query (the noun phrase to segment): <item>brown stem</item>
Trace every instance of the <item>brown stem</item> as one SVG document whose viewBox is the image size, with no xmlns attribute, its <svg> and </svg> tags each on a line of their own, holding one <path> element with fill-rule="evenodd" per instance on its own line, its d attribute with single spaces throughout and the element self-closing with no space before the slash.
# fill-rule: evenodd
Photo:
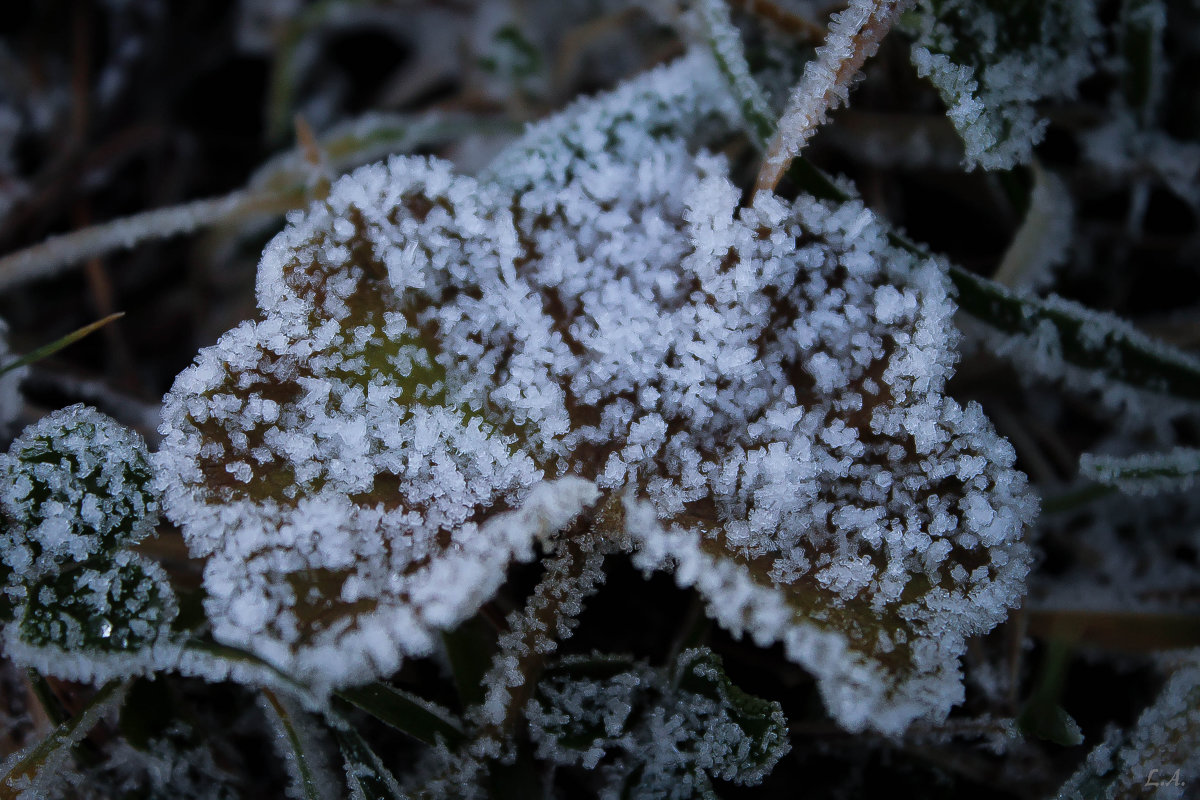
<svg viewBox="0 0 1200 800">
<path fill-rule="evenodd" d="M 807 64 L 801 80 L 793 90 L 787 108 L 771 141 L 756 183 L 756 190 L 774 191 L 790 164 L 832 109 L 847 102 L 850 84 L 868 58 L 876 52 L 880 43 L 902 12 L 912 4 L 913 0 L 854 0 L 849 7 L 832 19 L 824 44 L 818 49 L 816 58 Z"/>
</svg>

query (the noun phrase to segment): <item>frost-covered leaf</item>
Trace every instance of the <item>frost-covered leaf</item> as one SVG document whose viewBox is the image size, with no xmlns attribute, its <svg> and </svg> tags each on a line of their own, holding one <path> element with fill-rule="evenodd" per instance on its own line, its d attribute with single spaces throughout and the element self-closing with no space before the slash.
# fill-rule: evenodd
<svg viewBox="0 0 1200 800">
<path fill-rule="evenodd" d="M 480 178 L 512 192 L 553 192 L 573 177 L 580 166 L 602 164 L 615 150 L 629 152 L 628 140 L 646 141 L 648 133 L 652 138 L 701 140 L 741 125 L 741 115 L 709 53 L 697 49 L 670 64 L 648 72 L 597 98 L 578 101 L 554 116 L 531 126 L 521 138 L 503 150 Z"/>
<path fill-rule="evenodd" d="M 18 618 L 5 630 L 5 649 L 8 656 L 45 674 L 71 680 L 97 682 L 118 676 L 141 674 L 172 666 L 178 651 L 169 629 L 177 611 L 175 596 L 164 571 L 156 564 L 125 550 L 109 556 L 102 556 L 56 575 L 49 575 L 28 587 L 28 594 Z"/>
<path fill-rule="evenodd" d="M 539 757 L 564 765 L 601 766 L 606 797 L 673 798 L 712 797 L 711 778 L 743 784 L 758 784 L 788 750 L 787 723 L 778 704 L 746 694 L 725 676 L 720 658 L 704 648 L 683 652 L 670 673 L 617 657 L 568 658 L 546 671 L 526 711 Z"/>
<path fill-rule="evenodd" d="M 45 796 L 46 785 L 53 785 L 57 773 L 70 757 L 72 748 L 81 741 L 103 717 L 122 705 L 128 689 L 128 682 L 111 681 L 99 689 L 87 702 L 77 715 L 59 725 L 42 740 L 10 755 L 0 766 L 0 795 L 6 798 L 36 800 Z"/>
<path fill-rule="evenodd" d="M 1029 160 L 1032 148 L 1043 136 L 1047 122 L 1039 117 L 1034 104 L 1044 99 L 1073 95 L 1076 85 L 1093 70 L 1090 47 L 1099 30 L 1093 0 L 920 0 L 908 21 L 915 37 L 911 57 L 919 75 L 929 78 L 940 94 L 965 145 L 967 163 L 989 169 L 1004 169 Z"/>
<path fill-rule="evenodd" d="M 50 414 L 24 430 L 0 461 L 0 516 L 4 523 L 0 535 L 0 561 L 25 583 L 56 572 L 65 564 L 83 562 L 89 558 L 142 540 L 157 523 L 157 502 L 150 488 L 151 472 L 145 444 L 139 435 L 87 406 L 75 405 Z"/>
<path fill-rule="evenodd" d="M 1112 800 L 1151 797 L 1161 800 L 1178 800 L 1194 796 L 1194 787 L 1200 779 L 1200 668 L 1193 653 L 1169 678 L 1155 702 L 1143 712 L 1134 726 L 1127 732 L 1111 731 L 1104 741 L 1089 754 L 1085 762 L 1060 790 L 1057 796 L 1059 800 Z"/>
<path fill-rule="evenodd" d="M 339 782 L 334 778 L 332 769 L 326 762 L 324 750 L 317 739 L 317 731 L 311 720 L 290 698 L 280 697 L 270 690 L 264 689 L 261 693 L 261 704 L 270 722 L 275 729 L 275 747 L 286 765 L 289 778 L 288 795 L 296 800 L 333 800 L 341 795 Z"/>
<path fill-rule="evenodd" d="M 642 566 L 677 568 L 680 581 L 700 584 L 718 620 L 765 643 L 786 640 L 790 657 L 817 673 L 833 713 L 844 725 L 898 731 L 918 715 L 942 715 L 960 694 L 956 662 L 965 638 L 990 629 L 1020 597 L 1029 556 L 1020 536 L 1036 510 L 1008 447 L 975 406 L 962 407 L 942 394 L 954 364 L 952 315 L 944 264 L 889 246 L 885 230 L 858 201 L 826 205 L 804 196 L 792 204 L 762 193 L 745 209 L 723 159 L 671 135 L 715 118 L 735 118 L 711 61 L 692 56 L 533 127 L 477 181 L 455 176 L 439 163 L 399 159 L 354 173 L 271 244 L 259 268 L 260 319 L 233 330 L 180 377 L 166 404 L 161 472 L 168 511 L 182 526 L 194 553 L 204 557 L 215 635 L 315 679 L 344 684 L 394 668 L 401 654 L 428 652 L 431 632 L 462 620 L 494 589 L 510 556 L 524 552 L 534 531 L 555 531 L 605 490 L 614 502 L 628 492 L 626 529 L 642 549 Z"/>
<path fill-rule="evenodd" d="M 683 652 L 676 661 L 672 682 L 677 693 L 706 699 L 722 709 L 720 722 L 705 734 L 715 740 L 725 738 L 723 744 L 737 744 L 723 749 L 715 746 L 711 752 L 711 772 L 722 779 L 747 784 L 758 783 L 789 749 L 787 725 L 779 704 L 749 694 L 733 683 L 725 674 L 720 657 L 703 647 Z"/>
<path fill-rule="evenodd" d="M 1056 295 L 1040 298 L 1017 293 L 958 267 L 950 271 L 960 306 L 995 330 L 984 342 L 989 349 L 1020 364 L 1022 374 L 1053 380 L 1063 379 L 1077 388 L 1127 394 L 1128 388 L 1192 400 L 1200 399 L 1200 358 L 1147 335 L 1128 322 L 1110 313 L 1096 311 Z"/>
<path fill-rule="evenodd" d="M 722 217 L 709 205 L 709 218 L 727 225 L 723 243 L 708 241 L 688 258 L 720 311 L 716 321 L 692 323 L 680 351 L 695 355 L 686 379 L 659 391 L 666 409 L 678 407 L 695 415 L 667 423 L 676 433 L 664 476 L 646 484 L 651 505 L 630 502 L 626 509 L 628 531 L 642 546 L 641 565 L 673 568 L 681 583 L 698 586 L 720 623 L 763 644 L 782 640 L 789 657 L 816 673 L 830 711 L 845 727 L 899 731 L 916 716 L 942 716 L 961 695 L 956 662 L 967 637 L 989 630 L 1020 598 L 1029 557 L 1020 537 L 1036 511 L 1009 444 L 997 436 L 977 406 L 962 407 L 941 393 L 954 364 L 951 303 L 942 266 L 889 246 L 882 226 L 857 202 L 829 205 L 802 198 L 790 209 L 761 195 L 734 220 L 732 199 Z"/>
<path fill-rule="evenodd" d="M 327 200 L 299 217 L 268 246 L 259 268 L 258 297 L 263 316 L 229 332 L 179 377 L 165 404 L 159 475 L 167 511 L 183 528 L 193 555 L 206 557 L 207 610 L 220 640 L 251 650 L 317 684 L 349 684 L 394 671 L 402 656 L 429 652 L 434 633 L 470 615 L 497 587 L 511 558 L 529 556 L 533 538 L 559 529 L 596 497 L 591 484 L 572 478 L 545 482 L 539 464 L 553 455 L 543 444 L 567 424 L 560 393 L 546 387 L 547 360 L 565 349 L 525 287 L 513 281 L 518 244 L 508 211 L 485 186 L 451 173 L 445 163 L 399 158 L 358 171 L 335 184 Z"/>
</svg>

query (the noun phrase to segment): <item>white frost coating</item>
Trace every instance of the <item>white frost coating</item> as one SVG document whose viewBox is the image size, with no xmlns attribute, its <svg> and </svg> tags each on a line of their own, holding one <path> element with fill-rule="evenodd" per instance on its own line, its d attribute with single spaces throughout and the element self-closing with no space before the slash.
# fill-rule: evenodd
<svg viewBox="0 0 1200 800">
<path fill-rule="evenodd" d="M 783 640 L 792 658 L 817 672 L 833 713 L 848 727 L 898 731 L 917 715 L 942 716 L 959 693 L 956 662 L 964 637 L 988 630 L 1018 600 L 1030 557 L 1019 537 L 1037 511 L 1008 447 L 975 406 L 962 407 L 943 395 L 956 340 L 943 265 L 892 249 L 875 217 L 858 200 L 835 206 L 761 194 L 745 209 L 721 156 L 691 150 L 668 132 L 734 115 L 710 60 L 693 55 L 531 128 L 479 181 L 453 175 L 442 162 L 398 158 L 362 169 L 335 184 L 327 202 L 293 219 L 265 251 L 257 284 L 262 316 L 229 332 L 181 376 L 166 400 L 159 467 L 165 507 L 205 566 L 214 633 L 316 684 L 342 684 L 393 670 L 402 655 L 428 653 L 433 632 L 465 617 L 495 589 L 510 558 L 528 554 L 531 540 L 562 526 L 604 491 L 648 500 L 645 525 L 627 525 L 646 567 L 678 563 L 681 583 L 699 583 L 723 623 L 764 643 Z M 879 615 L 901 634 L 877 653 Z M 484 717 L 504 714 L 507 677 Z"/>
<path fill-rule="evenodd" d="M 627 507 L 627 530 L 642 547 L 641 566 L 674 568 L 679 582 L 699 588 L 721 624 L 762 644 L 783 641 L 789 657 L 816 673 L 833 716 L 852 730 L 868 726 L 896 734 L 917 716 L 941 717 L 961 695 L 956 662 L 966 638 L 992 628 L 1021 597 L 1030 554 L 1020 538 L 1037 511 L 1022 475 L 1011 468 L 1015 456 L 975 406 L 961 407 L 941 393 L 954 364 L 952 308 L 939 264 L 919 261 L 887 245 L 882 228 L 858 202 L 832 207 L 801 198 L 791 209 L 762 195 L 734 221 L 710 189 L 685 212 L 697 242 L 723 228 L 723 237 L 683 261 L 698 283 L 685 300 L 674 298 L 641 317 L 629 302 L 620 313 L 626 327 L 679 331 L 660 342 L 643 333 L 639 349 L 625 349 L 624 391 L 641 396 L 651 389 L 673 435 L 659 444 L 657 469 L 629 461 L 628 447 L 611 457 L 599 483 L 644 474 L 643 492 L 652 505 Z M 880 616 L 908 637 L 893 655 L 875 651 Z M 656 518 L 682 520 L 677 528 L 653 524 Z M 586 385 L 600 398 L 604 389 Z"/>
<path fill-rule="evenodd" d="M 603 798 L 631 797 L 682 800 L 713 795 L 710 778 L 755 786 L 791 748 L 786 736 L 787 723 L 779 706 L 756 698 L 740 697 L 741 707 L 731 697 L 719 662 L 708 650 L 688 650 L 679 655 L 672 675 L 645 665 L 597 655 L 564 659 L 539 681 L 534 697 L 526 704 L 525 715 L 538 758 L 560 765 L 578 765 L 593 771 L 605 759 L 600 771 Z M 615 673 L 604 677 L 573 675 L 572 668 L 583 665 Z M 753 718 L 753 730 L 743 728 L 744 713 Z"/>
<path fill-rule="evenodd" d="M 1149 336 L 1127 321 L 1113 314 L 1094 310 L 1054 294 L 1031 300 L 1030 304 L 1040 315 L 1055 315 L 1062 319 L 1067 330 L 1074 333 L 1074 347 L 1082 347 L 1088 360 L 1109 365 L 1104 371 L 1076 366 L 1063 357 L 1064 344 L 1058 328 L 1046 317 L 1025 333 L 1008 333 L 977 325 L 968 325 L 969 341 L 1019 365 L 1018 375 L 1023 382 L 1035 379 L 1058 382 L 1075 391 L 1097 393 L 1103 405 L 1123 417 L 1126 424 L 1167 424 L 1171 417 L 1190 413 L 1190 406 L 1184 399 L 1168 396 L 1171 388 L 1165 381 L 1138 375 L 1142 355 L 1164 365 L 1157 373 L 1190 374 L 1200 372 L 1200 358 Z M 1121 352 L 1121 361 L 1113 363 L 1113 351 Z"/>
<path fill-rule="evenodd" d="M 1167 453 L 1144 453 L 1126 457 L 1120 457 L 1088 453 L 1083 454 L 1080 459 L 1080 474 L 1090 479 L 1116 488 L 1123 493 L 1148 496 L 1168 492 L 1180 492 L 1189 490 L 1195 485 L 1200 474 L 1200 451 L 1193 448 L 1178 447 Z"/>
<path fill-rule="evenodd" d="M 140 436 L 90 407 L 75 405 L 50 414 L 24 430 L 0 459 L 0 514 L 6 522 L 0 530 L 0 562 L 26 582 L 53 572 L 65 562 L 81 562 L 109 548 L 135 543 L 152 531 L 157 521 L 157 503 L 149 489 L 150 469 L 145 445 Z"/>
<path fill-rule="evenodd" d="M 103 696 L 99 694 L 76 716 L 59 725 L 48 736 L 8 755 L 0 765 L 0 776 L 4 777 L 0 787 L 5 796 L 20 800 L 45 800 L 51 797 L 60 797 L 64 789 L 59 780 L 62 774 L 71 774 L 70 762 L 74 746 L 81 742 L 101 720 L 120 709 L 128 692 L 128 684 L 115 686 Z M 22 764 L 43 747 L 42 761 L 36 764 Z"/>
<path fill-rule="evenodd" d="M 98 685 L 111 679 L 153 674 L 175 668 L 181 655 L 182 642 L 169 631 L 177 610 L 167 574 L 160 566 L 125 550 L 114 555 L 110 563 L 73 572 L 59 580 L 59 594 L 48 593 L 48 603 L 38 603 L 36 598 L 28 598 L 24 609 L 3 630 L 4 653 L 16 663 L 61 679 Z"/>
<path fill-rule="evenodd" d="M 778 132 L 766 156 L 763 170 L 770 168 L 777 177 L 828 118 L 829 112 L 848 103 L 850 86 L 864 62 L 876 53 L 880 40 L 900 14 L 912 5 L 913 0 L 850 0 L 846 8 L 831 17 L 825 41 L 817 50 L 816 57 L 806 64 L 801 80 L 792 90 L 778 126 Z M 778 180 L 769 183 L 772 189 Z"/>
<path fill-rule="evenodd" d="M 1108 800 L 1145 795 L 1163 800 L 1180 800 L 1194 796 L 1194 785 L 1200 778 L 1200 668 L 1196 651 L 1192 651 L 1169 678 L 1155 702 L 1143 711 L 1132 729 L 1123 735 L 1112 733 L 1090 753 L 1082 767 L 1066 782 L 1057 795 L 1058 800 Z"/>
<path fill-rule="evenodd" d="M 531 557 L 534 538 L 551 534 L 596 498 L 594 485 L 576 477 L 545 483 L 533 456 L 544 458 L 567 423 L 563 392 L 548 381 L 546 365 L 567 356 L 526 289 L 514 283 L 517 236 L 507 213 L 488 189 L 433 160 L 397 159 L 363 168 L 335 183 L 326 202 L 299 216 L 265 250 L 257 276 L 262 319 L 235 327 L 179 377 L 164 405 L 163 446 L 156 460 L 166 510 L 183 529 L 192 553 L 206 557 L 207 608 L 217 639 L 247 649 L 317 686 L 345 685 L 395 671 L 403 656 L 429 653 L 435 631 L 457 624 L 495 591 L 513 557 Z M 524 349 L 500 358 L 515 339 Z M 519 435 L 533 441 L 529 448 L 518 447 Z M 545 448 L 526 429 L 543 434 Z"/>
<path fill-rule="evenodd" d="M 501 152 L 481 178 L 513 191 L 528 191 L 549 181 L 560 185 L 574 169 L 594 156 L 602 156 L 611 144 L 632 136 L 644 140 L 647 131 L 658 131 L 664 136 L 687 137 L 697 135 L 708 124 L 726 130 L 741 123 L 741 117 L 707 48 L 697 48 L 670 64 L 654 69 L 596 98 L 577 101 L 552 117 L 531 125 L 519 140 Z"/>
<path fill-rule="evenodd" d="M 2 435 L 17 418 L 21 410 L 22 400 L 19 391 L 19 387 L 27 368 L 23 367 L 0 375 L 0 435 Z M 7 338 L 7 324 L 0 319 L 0 369 L 16 358 L 8 349 Z"/>
<path fill-rule="evenodd" d="M 1033 146 L 1043 137 L 1047 122 L 1039 118 L 1033 104 L 1048 97 L 1069 96 L 1094 67 L 1088 48 L 1100 31 L 1091 0 L 1048 0 L 1044 3 L 984 5 L 968 0 L 918 0 L 911 60 L 919 76 L 929 78 L 947 106 L 947 113 L 966 146 L 966 164 L 994 171 L 1030 161 Z"/>
</svg>

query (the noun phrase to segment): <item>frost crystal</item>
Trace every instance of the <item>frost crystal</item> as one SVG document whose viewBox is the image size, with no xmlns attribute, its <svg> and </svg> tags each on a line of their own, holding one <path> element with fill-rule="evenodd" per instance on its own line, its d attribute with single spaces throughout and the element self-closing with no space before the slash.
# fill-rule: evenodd
<svg viewBox="0 0 1200 800">
<path fill-rule="evenodd" d="M 83 567 L 43 581 L 32 587 L 20 618 L 5 629 L 5 652 L 18 663 L 35 667 L 39 672 L 70 680 L 98 683 L 110 678 L 149 673 L 174 665 L 178 655 L 178 644 L 170 637 L 170 624 L 178 613 L 174 595 L 164 570 L 155 563 L 123 550 L 109 559 L 99 559 Z"/>
<path fill-rule="evenodd" d="M 548 386 L 542 348 L 564 350 L 525 288 L 513 280 L 518 243 L 508 214 L 485 187 L 451 174 L 445 163 L 399 158 L 360 170 L 335 185 L 327 201 L 292 222 L 267 248 L 259 268 L 258 299 L 265 316 L 230 331 L 178 378 L 165 403 L 158 476 L 167 511 L 183 528 L 193 554 L 207 558 L 208 612 L 217 637 L 290 667 L 315 684 L 355 682 L 395 670 L 402 655 L 428 653 L 434 631 L 455 625 L 496 590 L 512 557 L 528 557 L 533 538 L 561 528 L 596 497 L 590 483 L 570 478 L 546 484 L 537 462 L 550 455 L 544 448 L 518 446 L 561 432 L 566 422 L 561 393 Z"/>
<path fill-rule="evenodd" d="M 948 115 L 965 143 L 967 165 L 1000 170 L 1029 160 L 1032 148 L 1045 132 L 1046 122 L 1038 118 L 1033 103 L 1046 98 L 1073 94 L 1075 86 L 1093 70 L 1089 47 L 1100 32 L 1091 0 L 1021 0 L 920 0 L 912 20 L 915 38 L 910 58 L 920 76 L 929 78 L 946 103 Z"/>
<path fill-rule="evenodd" d="M 100 682 L 111 677 L 145 673 L 174 663 L 178 648 L 168 633 L 176 612 L 174 593 L 161 567 L 123 548 L 137 543 L 152 531 L 157 521 L 157 502 L 149 488 L 151 464 L 141 437 L 91 408 L 79 405 L 53 413 L 23 431 L 0 461 L 0 562 L 7 577 L 6 602 L 16 604 L 14 619 L 3 629 L 4 652 L 17 662 L 68 680 Z"/>
<path fill-rule="evenodd" d="M 55 572 L 66 562 L 81 562 L 100 553 L 141 540 L 152 531 L 157 520 L 157 502 L 149 490 L 150 468 L 146 447 L 140 436 L 91 408 L 78 404 L 49 415 L 23 431 L 0 461 L 0 563 L 26 581 Z"/>
<path fill-rule="evenodd" d="M 1200 778 L 1200 664 L 1196 651 L 1191 651 L 1167 681 L 1156 701 L 1145 709 L 1132 729 L 1124 736 L 1112 733 L 1090 754 L 1085 763 L 1059 791 L 1057 800 L 1091 800 L 1096 797 L 1109 800 L 1146 794 L 1164 800 L 1181 800 L 1195 795 L 1186 789 Z"/>
<path fill-rule="evenodd" d="M 1169 491 L 1186 491 L 1193 487 L 1200 472 L 1200 450 L 1179 447 L 1167 453 L 1144 453 L 1124 458 L 1086 453 L 1080 458 L 1080 472 L 1088 478 L 1112 486 L 1127 494 L 1153 495 Z"/>
<path fill-rule="evenodd" d="M 538 756 L 559 764 L 600 768 L 604 787 L 600 796 L 683 800 L 698 796 L 712 796 L 711 778 L 747 785 L 757 784 L 789 750 L 786 721 L 779 705 L 743 693 L 726 678 L 719 658 L 706 649 L 682 652 L 671 674 L 611 657 L 569 658 L 547 671 L 526 711 Z"/>
</svg>

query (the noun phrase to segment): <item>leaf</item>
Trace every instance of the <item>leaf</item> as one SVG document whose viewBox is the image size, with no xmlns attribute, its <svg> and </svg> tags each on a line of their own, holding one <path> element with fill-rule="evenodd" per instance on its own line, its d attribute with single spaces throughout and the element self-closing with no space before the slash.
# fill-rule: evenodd
<svg viewBox="0 0 1200 800">
<path fill-rule="evenodd" d="M 483 681 L 491 665 L 494 649 L 493 630 L 478 614 L 455 628 L 442 633 L 442 639 L 462 709 L 481 704 L 487 696 Z"/>
<path fill-rule="evenodd" d="M 1018 716 L 1016 722 L 1019 729 L 1025 734 L 1052 742 L 1062 746 L 1074 746 L 1083 742 L 1083 735 L 1078 725 L 1060 703 L 1069 668 L 1073 639 L 1060 634 L 1051 639 L 1048 645 L 1038 682 L 1031 696 Z"/>
<path fill-rule="evenodd" d="M 347 782 L 352 800 L 401 800 L 405 797 L 394 777 L 364 739 L 345 720 L 337 720 L 331 727 L 343 757 Z"/>
<path fill-rule="evenodd" d="M 1086 453 L 1080 457 L 1080 474 L 1086 478 L 1117 489 L 1126 494 L 1139 495 L 1154 495 L 1166 492 L 1186 491 L 1192 488 L 1200 474 L 1200 450 L 1180 447 L 1166 453 L 1144 453 L 1122 458 Z"/>
<path fill-rule="evenodd" d="M 701 0 L 696 5 L 697 14 L 703 28 L 703 35 L 726 85 L 736 101 L 746 128 L 760 150 L 764 149 L 775 133 L 778 116 L 769 104 L 764 93 L 754 78 L 746 60 L 740 34 L 732 22 L 729 7 L 724 0 Z"/>
<path fill-rule="evenodd" d="M 316 686 L 351 685 L 393 672 L 404 656 L 429 653 L 436 633 L 467 618 L 498 587 L 510 560 L 532 556 L 532 541 L 566 523 L 594 499 L 594 487 L 577 477 L 544 482 L 534 433 L 550 436 L 563 420 L 531 418 L 520 382 L 546 372 L 532 354 L 489 366 L 471 356 L 483 343 L 508 342 L 523 331 L 497 327 L 496 317 L 542 324 L 523 288 L 506 284 L 514 269 L 516 238 L 508 213 L 491 193 L 437 161 L 398 158 L 357 171 L 334 185 L 329 196 L 272 242 L 259 265 L 258 298 L 264 317 L 231 330 L 176 381 L 164 408 L 165 439 L 158 460 L 167 513 L 181 526 L 193 556 L 206 558 L 207 610 L 218 639 L 255 652 Z M 519 379 L 503 389 L 498 383 L 514 373 Z"/>
<path fill-rule="evenodd" d="M 61 567 L 138 542 L 154 529 L 157 522 L 157 500 L 150 486 L 151 471 L 145 443 L 139 435 L 87 406 L 75 405 L 53 413 L 23 431 L 0 461 L 0 560 L 25 582 L 56 573 Z"/>
<path fill-rule="evenodd" d="M 749 694 L 733 683 L 725 674 L 721 658 L 704 647 L 684 651 L 676 662 L 673 682 L 677 691 L 705 698 L 724 710 L 725 723 L 746 746 L 724 752 L 725 759 L 716 759 L 708 769 L 723 779 L 745 784 L 758 783 L 790 748 L 787 724 L 779 704 Z"/>
<path fill-rule="evenodd" d="M 743 213 L 744 224 L 783 238 L 803 230 L 803 244 L 796 244 L 796 282 L 774 289 L 772 302 L 742 295 L 744 307 L 787 308 L 750 359 L 756 370 L 738 395 L 753 423 L 731 430 L 702 461 L 713 464 L 702 495 L 673 517 L 649 492 L 647 503 L 626 502 L 626 529 L 639 545 L 639 566 L 673 571 L 681 585 L 696 587 L 707 602 L 710 616 L 737 635 L 750 634 L 760 646 L 781 641 L 789 658 L 813 672 L 832 715 L 844 726 L 897 732 L 918 716 L 942 717 L 961 694 L 956 661 L 967 638 L 997 624 L 1022 595 L 1029 554 L 1021 539 L 1037 510 L 1022 475 L 1013 469 L 1014 454 L 976 407 L 962 408 L 943 394 L 944 381 L 953 369 L 951 308 L 942 265 L 890 246 L 886 231 L 860 203 L 822 203 L 805 197 L 756 225 L 754 213 L 767 213 L 767 201 Z M 765 391 L 766 411 L 744 405 L 775 362 L 790 382 Z M 731 274 L 758 268 L 738 247 L 746 267 L 726 267 Z M 723 380 L 738 380 L 726 369 Z"/>
<path fill-rule="evenodd" d="M 1064 367 L 1077 369 L 1082 374 L 1123 384 L 1141 390 L 1195 400 L 1200 399 L 1200 361 L 1182 351 L 1145 335 L 1115 315 L 1098 312 L 1058 297 L 1040 298 L 1008 288 L 952 263 L 945 265 L 954 287 L 959 308 L 1009 337 L 1000 349 L 1021 359 L 1023 367 L 1034 367 L 1045 377 L 1059 377 Z M 796 184 L 817 199 L 848 203 L 853 197 L 803 157 L 793 160 L 789 175 Z M 893 231 L 887 232 L 890 243 L 916 256 L 929 257 L 928 249 Z M 742 82 L 740 65 L 732 72 L 722 68 L 727 90 L 740 98 L 745 91 L 733 82 Z M 748 114 L 748 106 L 743 102 L 738 103 L 744 126 L 754 130 L 762 123 L 761 117 Z M 1031 346 L 1040 354 L 1035 360 L 1028 357 Z M 725 47 L 726 58 L 734 51 Z"/>
<path fill-rule="evenodd" d="M 88 701 L 76 716 L 60 724 L 43 740 L 11 755 L 0 766 L 0 799 L 5 800 L 41 796 L 39 787 L 45 778 L 54 776 L 50 772 L 69 757 L 71 749 L 82 740 L 103 717 L 123 704 L 128 687 L 128 682 L 111 681 L 102 686 Z"/>
<path fill-rule="evenodd" d="M 1017 724 L 1020 731 L 1026 735 L 1045 740 L 1064 747 L 1076 746 L 1084 742 L 1084 737 L 1079 726 L 1067 711 L 1057 704 L 1031 703 L 1018 717 Z"/>
<path fill-rule="evenodd" d="M 1145 391 L 1200 401 L 1200 361 L 1189 354 L 1149 337 L 1115 315 L 1090 310 L 1078 304 L 1052 295 L 1045 299 L 1015 293 L 989 280 L 958 267 L 951 267 L 949 274 L 956 287 L 959 307 L 1011 338 L 1000 344 L 1000 350 L 1020 356 L 1023 368 L 1045 377 L 1060 377 L 1064 369 L 1074 368 L 1095 382 L 1104 379 Z"/>
<path fill-rule="evenodd" d="M 165 571 L 153 562 L 124 550 L 109 556 L 98 557 L 58 575 L 47 576 L 28 587 L 28 595 L 18 619 L 5 629 L 5 648 L 8 656 L 18 663 L 30 665 L 42 673 L 69 680 L 94 682 L 172 668 L 179 649 L 169 629 L 178 607 Z"/>
<path fill-rule="evenodd" d="M 112 653 L 132 651 L 151 646 L 167 634 L 174 615 L 174 598 L 163 570 L 153 563 L 129 553 L 118 553 L 110 560 L 96 560 L 32 586 L 20 627 L 20 639 L 33 646 L 58 648 L 64 651 Z"/>
<path fill-rule="evenodd" d="M 466 740 L 460 723 L 446 710 L 428 701 L 382 682 L 367 685 L 342 688 L 337 695 L 392 727 L 428 745 L 435 746 L 441 741 L 454 750 Z"/>
<path fill-rule="evenodd" d="M 324 800 L 317 772 L 317 768 L 308 752 L 307 743 L 299 728 L 300 723 L 293 709 L 268 689 L 263 689 L 261 693 L 265 706 L 273 715 L 280 732 L 277 738 L 277 745 L 286 762 L 293 789 L 305 800 Z"/>
<path fill-rule="evenodd" d="M 1058 800 L 1132 800 L 1148 796 L 1173 800 L 1191 796 L 1186 787 L 1200 779 L 1200 678 L 1194 652 L 1177 663 L 1154 703 L 1144 710 L 1132 727 L 1124 731 L 1112 730 L 1057 793 Z"/>
</svg>

